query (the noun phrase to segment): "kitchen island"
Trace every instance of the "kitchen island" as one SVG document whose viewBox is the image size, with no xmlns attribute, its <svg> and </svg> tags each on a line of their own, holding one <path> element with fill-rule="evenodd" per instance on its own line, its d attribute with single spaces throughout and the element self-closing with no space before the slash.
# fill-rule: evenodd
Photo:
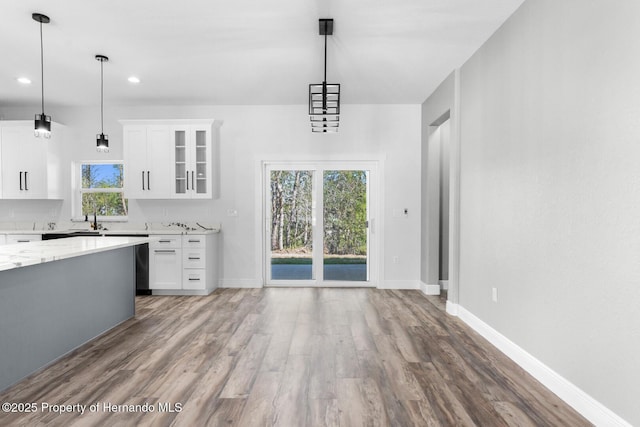
<svg viewBox="0 0 640 427">
<path fill-rule="evenodd" d="M 64 239 L 0 246 L 0 391 L 135 315 L 135 269 L 134 246 L 148 242 L 148 238 L 134 237 L 74 237 Z"/>
</svg>

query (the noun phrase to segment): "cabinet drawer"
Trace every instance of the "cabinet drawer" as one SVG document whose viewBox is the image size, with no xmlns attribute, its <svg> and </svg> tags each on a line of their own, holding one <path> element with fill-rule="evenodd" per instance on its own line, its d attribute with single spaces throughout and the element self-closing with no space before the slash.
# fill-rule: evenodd
<svg viewBox="0 0 640 427">
<path fill-rule="evenodd" d="M 180 249 L 182 245 L 181 242 L 181 235 L 151 235 L 149 245 L 150 249 Z"/>
<path fill-rule="evenodd" d="M 183 272 L 183 279 L 182 283 L 183 285 L 183 289 L 197 290 L 201 290 L 206 289 L 206 269 L 184 269 Z"/>
<path fill-rule="evenodd" d="M 182 238 L 182 243 L 184 248 L 204 248 L 206 244 L 206 235 L 183 235 Z"/>
<path fill-rule="evenodd" d="M 27 242 L 36 241 L 40 241 L 42 240 L 41 235 L 28 234 L 22 235 L 18 234 L 14 234 L 12 235 L 10 234 L 6 236 L 6 244 L 10 244 Z"/>
<path fill-rule="evenodd" d="M 183 268 L 205 268 L 205 255 L 206 253 L 204 249 L 198 249 L 185 248 L 183 251 Z"/>
</svg>

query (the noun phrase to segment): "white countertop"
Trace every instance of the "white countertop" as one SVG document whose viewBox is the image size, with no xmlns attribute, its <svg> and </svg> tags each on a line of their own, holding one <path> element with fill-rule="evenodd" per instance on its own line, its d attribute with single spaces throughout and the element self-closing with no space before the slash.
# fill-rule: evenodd
<svg viewBox="0 0 640 427">
<path fill-rule="evenodd" d="M 132 237 L 83 236 L 52 240 L 31 242 L 14 245 L 0 245 L 0 271 L 49 262 L 95 253 L 146 243 L 150 240 L 145 237 Z"/>
</svg>

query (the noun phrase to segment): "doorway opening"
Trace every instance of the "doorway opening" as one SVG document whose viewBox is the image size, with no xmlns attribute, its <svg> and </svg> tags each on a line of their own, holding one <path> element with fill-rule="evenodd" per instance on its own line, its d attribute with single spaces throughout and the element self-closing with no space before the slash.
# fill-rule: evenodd
<svg viewBox="0 0 640 427">
<path fill-rule="evenodd" d="M 376 165 L 323 163 L 319 164 L 275 164 L 265 164 L 265 274 L 265 284 L 272 286 L 373 286 L 371 271 L 371 177 Z"/>
<path fill-rule="evenodd" d="M 431 125 L 422 161 L 424 190 L 423 191 L 423 213 L 422 226 L 424 231 L 421 240 L 422 250 L 425 257 L 421 270 L 421 280 L 425 285 L 427 294 L 438 294 L 443 290 L 448 290 L 450 262 L 449 258 L 450 248 L 450 178 L 451 172 L 450 163 L 450 123 L 448 113 Z"/>
</svg>

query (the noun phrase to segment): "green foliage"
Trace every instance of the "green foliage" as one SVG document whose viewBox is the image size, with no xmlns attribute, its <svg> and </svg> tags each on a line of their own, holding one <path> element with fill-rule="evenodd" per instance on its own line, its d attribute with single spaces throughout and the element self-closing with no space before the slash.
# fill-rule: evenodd
<svg viewBox="0 0 640 427">
<path fill-rule="evenodd" d="M 128 212 L 128 201 L 124 196 L 122 191 L 115 192 L 109 191 L 99 192 L 82 192 L 82 215 L 86 215 L 90 216 L 95 213 L 100 216 L 126 216 Z M 82 189 L 123 189 L 123 164 L 115 164 L 111 165 L 114 170 L 113 173 L 106 177 L 98 179 L 95 166 L 88 164 L 84 164 L 81 169 Z"/>
<path fill-rule="evenodd" d="M 341 171 L 325 171 L 323 178 L 324 216 L 325 227 L 324 240 L 324 252 L 329 254 L 344 255 L 367 255 L 367 173 L 363 171 Z M 311 218 L 313 173 L 309 171 L 273 171 L 271 175 L 272 213 L 271 246 L 273 251 L 288 251 L 306 253 L 312 251 L 312 235 Z"/>
<path fill-rule="evenodd" d="M 367 177 L 365 171 L 326 171 L 324 175 L 324 191 L 325 253 L 343 255 L 347 254 L 366 255 L 367 245 L 367 235 L 366 222 L 367 218 L 366 181 Z"/>
</svg>

